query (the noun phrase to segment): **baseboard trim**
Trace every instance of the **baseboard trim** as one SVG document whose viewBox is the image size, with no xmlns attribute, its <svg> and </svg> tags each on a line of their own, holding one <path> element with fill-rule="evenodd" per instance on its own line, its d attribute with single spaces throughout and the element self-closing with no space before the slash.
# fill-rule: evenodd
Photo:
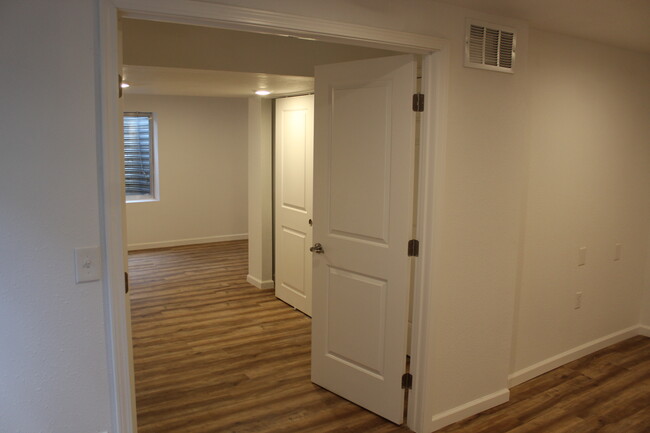
<svg viewBox="0 0 650 433">
<path fill-rule="evenodd" d="M 508 389 L 503 389 L 493 393 L 482 397 L 433 416 L 430 422 L 425 427 L 424 431 L 435 431 L 444 427 L 491 408 L 506 402 L 509 400 L 510 392 Z"/>
<path fill-rule="evenodd" d="M 638 329 L 638 334 L 646 337 L 650 337 L 650 326 L 642 325 L 640 325 Z"/>
<path fill-rule="evenodd" d="M 249 274 L 247 277 L 247 282 L 260 289 L 274 289 L 274 281 L 272 280 L 267 280 L 263 281 Z"/>
<path fill-rule="evenodd" d="M 127 245 L 129 251 L 149 249 L 162 248 L 197 244 L 241 240 L 249 239 L 247 232 L 242 234 L 224 235 L 204 237 L 155 242 L 145 243 L 136 243 Z"/>
<path fill-rule="evenodd" d="M 643 333 L 641 326 L 633 326 L 581 345 L 562 353 L 515 372 L 508 377 L 509 388 L 515 386 L 556 368 L 611 345 Z M 650 328 L 646 329 L 650 332 Z"/>
</svg>

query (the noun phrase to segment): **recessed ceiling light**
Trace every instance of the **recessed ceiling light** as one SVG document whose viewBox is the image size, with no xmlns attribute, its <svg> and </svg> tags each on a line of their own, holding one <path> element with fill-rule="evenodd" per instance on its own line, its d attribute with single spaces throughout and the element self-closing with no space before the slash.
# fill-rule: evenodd
<svg viewBox="0 0 650 433">
<path fill-rule="evenodd" d="M 265 90 L 257 90 L 255 93 L 256 95 L 263 96 L 269 95 L 272 92 Z"/>
<path fill-rule="evenodd" d="M 128 88 L 131 86 L 128 83 L 124 82 L 123 81 L 120 85 L 121 88 Z"/>
</svg>

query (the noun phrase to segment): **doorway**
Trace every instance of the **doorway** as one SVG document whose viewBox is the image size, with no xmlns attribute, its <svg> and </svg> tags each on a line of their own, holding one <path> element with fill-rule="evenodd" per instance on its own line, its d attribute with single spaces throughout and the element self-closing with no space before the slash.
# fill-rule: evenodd
<svg viewBox="0 0 650 433">
<path fill-rule="evenodd" d="M 109 299 L 111 324 L 108 329 L 113 345 L 114 374 L 115 382 L 116 422 L 126 431 L 131 431 L 128 414 L 132 414 L 132 406 L 123 391 L 128 388 L 129 378 L 127 357 L 124 352 L 124 342 L 128 341 L 128 330 L 124 325 L 125 302 L 117 291 L 108 288 L 120 286 L 121 268 L 117 252 L 121 250 L 120 223 L 115 219 L 116 209 L 120 202 L 114 179 L 119 170 L 121 156 L 110 150 L 108 143 L 114 142 L 118 124 L 114 110 L 109 108 L 118 106 L 111 95 L 112 83 L 109 79 L 116 65 L 115 58 L 110 55 L 115 52 L 114 38 L 116 26 L 115 19 L 116 10 L 106 1 L 103 5 L 102 16 L 103 33 L 101 37 L 104 60 L 102 100 L 107 108 L 103 114 L 102 161 L 105 175 L 103 185 L 106 193 L 103 204 L 103 211 L 105 216 L 106 274 L 105 284 L 107 288 Z M 313 20 L 305 20 L 300 23 L 276 25 L 276 29 L 303 34 L 313 34 L 320 31 L 332 38 L 354 43 L 363 40 L 373 40 L 378 45 L 398 47 L 406 51 L 426 52 L 445 47 L 443 42 L 431 37 L 423 42 L 423 38 L 409 38 L 402 34 L 388 34 L 380 35 L 355 27 L 338 26 L 334 31 L 326 24 Z M 192 14 L 204 24 L 209 22 L 210 10 L 214 9 L 213 25 L 223 25 L 224 20 L 247 30 L 260 30 L 263 26 L 258 15 L 254 18 L 239 10 L 222 6 L 198 7 L 194 8 L 186 4 L 183 19 L 192 23 Z M 138 11 L 134 11 L 133 7 L 127 12 L 140 17 L 147 16 L 156 20 L 162 11 L 156 10 L 156 6 L 144 6 Z M 430 175 L 426 168 L 433 163 L 431 148 L 426 155 L 424 174 Z M 431 74 L 428 90 L 431 93 L 440 76 Z M 414 329 L 418 329 L 422 312 L 415 311 Z M 427 130 L 425 142 L 433 142 L 434 134 Z M 415 410 L 409 412 L 409 418 L 417 419 L 417 404 Z M 273 17 L 266 17 L 272 22 L 280 18 L 275 13 Z M 425 65 L 435 66 L 435 61 L 425 61 Z M 425 215 L 432 210 L 424 207 L 422 211 Z M 437 118 L 432 112 L 431 119 Z M 418 401 L 414 398 L 413 405 Z"/>
<path fill-rule="evenodd" d="M 130 83 L 131 87 L 125 91 L 125 107 L 127 111 L 155 111 L 158 119 L 158 133 L 161 165 L 160 169 L 162 198 L 158 203 L 140 203 L 132 205 L 137 208 L 150 208 L 147 229 L 163 224 L 165 216 L 178 207 L 181 212 L 173 217 L 174 223 L 172 227 L 188 227 L 193 230 L 209 225 L 200 219 L 213 221 L 218 220 L 217 216 L 206 217 L 212 210 L 205 207 L 205 202 L 221 211 L 236 205 L 235 199 L 245 202 L 245 193 L 240 192 L 229 200 L 211 199 L 213 189 L 229 190 L 247 182 L 236 180 L 236 176 L 246 172 L 240 160 L 238 169 L 236 159 L 225 153 L 220 159 L 217 154 L 206 153 L 205 149 L 225 148 L 229 145 L 236 150 L 244 148 L 241 143 L 232 145 L 235 140 L 231 131 L 233 125 L 237 125 L 237 119 L 231 114 L 243 111 L 241 106 L 253 89 L 244 89 L 243 97 L 233 98 L 235 91 L 227 88 L 229 98 L 225 104 L 221 98 L 221 111 L 212 109 L 216 102 L 209 102 L 214 98 L 181 94 L 177 95 L 165 94 L 176 92 L 174 80 L 169 78 L 180 76 L 181 92 L 188 92 L 187 87 L 194 91 L 201 85 L 208 71 L 200 74 L 198 70 L 192 69 L 189 74 L 190 78 L 181 75 L 187 72 L 179 68 L 163 67 L 158 64 L 168 65 L 168 55 L 176 58 L 177 52 L 164 53 L 156 52 L 157 44 L 148 43 L 149 63 L 140 59 L 136 54 L 142 48 L 137 43 L 142 40 L 149 41 L 159 39 L 166 42 L 170 33 L 183 41 L 190 40 L 202 46 L 209 46 L 217 39 L 226 38 L 230 44 L 238 45 L 239 32 L 219 31 L 217 36 L 202 31 L 199 37 L 186 36 L 198 30 L 191 27 L 175 24 L 142 22 L 135 20 L 125 20 L 122 24 L 126 67 L 123 72 L 124 79 Z M 276 257 L 276 280 L 282 288 L 291 288 L 293 294 L 298 293 L 301 288 L 298 279 L 304 283 L 302 289 L 311 281 L 310 270 L 311 266 L 310 239 L 311 196 L 312 192 L 311 179 L 312 156 L 310 146 L 313 139 L 313 126 L 305 121 L 309 118 L 313 119 L 313 96 L 276 98 L 276 155 L 280 155 L 276 160 L 276 204 L 281 202 L 283 206 L 276 206 L 276 221 L 282 224 L 282 233 L 276 232 L 276 246 L 281 247 Z M 175 316 L 177 310 L 189 308 L 175 306 L 178 297 L 170 295 L 184 289 L 176 288 L 171 291 L 169 298 L 174 311 L 163 311 L 160 315 L 156 310 L 163 307 L 157 300 L 139 293 L 146 290 L 133 282 L 131 295 L 137 303 L 134 307 L 133 325 L 135 346 L 134 355 L 136 362 L 136 377 L 146 376 L 157 370 L 149 370 L 143 367 L 142 350 L 148 353 L 150 337 L 146 332 L 156 333 L 161 328 L 155 327 L 150 331 L 148 322 L 142 323 L 142 308 L 158 316 L 157 322 L 166 324 L 165 315 Z M 319 43 L 316 47 L 314 41 L 299 41 L 300 47 L 293 41 L 289 49 L 283 44 L 288 39 L 275 36 L 257 36 L 256 43 L 262 43 L 261 39 L 272 39 L 277 51 L 278 56 L 283 52 L 291 52 L 292 57 L 301 54 L 300 49 L 308 46 L 312 50 L 327 50 L 327 55 L 322 61 L 318 55 L 311 60 L 317 63 L 332 62 L 346 68 L 352 67 L 350 63 L 341 63 L 337 61 L 350 56 L 386 58 L 398 53 L 381 50 L 356 49 L 354 54 L 346 47 L 337 52 L 338 47 L 331 44 Z M 391 126 L 394 131 L 404 131 L 406 134 L 393 141 L 405 144 L 407 148 L 400 151 L 393 151 L 392 158 L 397 160 L 398 155 L 410 163 L 401 162 L 391 169 L 392 179 L 413 179 L 410 168 L 403 173 L 396 169 L 413 164 L 412 146 L 414 141 L 412 137 L 413 122 L 406 121 Z M 395 407 L 390 416 L 395 423 L 401 423 L 403 411 L 401 405 L 403 398 L 396 396 L 404 393 L 398 385 L 405 370 L 405 354 L 398 359 L 393 359 L 391 371 L 393 376 L 389 382 L 394 389 L 390 399 L 400 403 L 400 407 Z M 414 90 L 415 70 L 413 56 L 408 55 L 406 61 L 406 75 L 408 85 L 396 88 L 393 99 L 403 95 L 401 106 L 409 119 L 415 115 L 410 108 L 410 95 Z M 383 171 L 365 171 L 365 180 L 372 179 L 364 188 L 363 197 L 371 192 L 371 184 L 378 183 L 383 192 L 387 183 L 380 178 L 390 179 Z M 398 197 L 409 203 L 413 200 L 412 193 L 406 184 L 400 190 L 391 190 L 392 202 L 396 202 Z M 302 298 L 302 305 L 276 292 L 279 297 L 309 315 L 311 308 L 311 297 Z M 136 388 L 139 401 L 147 402 L 147 406 L 143 410 L 148 413 L 150 398 L 141 400 L 143 394 L 159 393 L 159 389 L 153 386 L 149 389 L 142 390 L 143 386 L 139 381 Z M 164 328 L 172 330 L 168 344 L 174 343 L 177 334 L 184 335 L 179 326 L 183 326 L 185 318 L 181 318 L 181 322 L 171 324 Z M 373 81 L 368 89 L 374 89 L 383 95 L 386 91 L 385 84 L 393 81 L 387 75 L 378 82 Z M 265 81 L 273 96 L 282 95 L 277 86 L 273 86 L 274 76 L 264 74 Z M 182 173 L 186 173 L 190 177 L 198 176 L 203 181 L 181 187 L 183 178 Z M 359 63 L 370 60 L 356 60 L 356 67 L 369 72 L 372 77 L 380 63 L 371 63 L 370 70 Z M 411 209 L 402 203 L 391 211 L 391 221 L 398 219 L 396 209 Z M 141 225 L 132 230 L 131 219 L 129 219 L 129 241 L 141 229 Z M 391 251 L 395 246 L 400 253 L 408 240 L 405 236 L 400 243 L 391 246 Z M 295 239 L 301 236 L 285 237 L 285 233 L 302 234 L 302 244 L 296 245 Z M 358 208 L 343 209 L 338 207 L 339 217 L 351 211 L 358 212 Z M 395 326 L 397 321 L 387 323 L 393 335 L 400 334 Z M 133 94 L 143 89 L 156 95 L 147 97 Z M 374 129 L 381 121 L 381 113 L 379 118 L 374 117 L 369 128 Z M 184 249 L 166 251 L 173 256 L 181 257 Z M 215 181 L 207 181 L 207 175 L 222 175 L 222 179 Z M 397 304 L 395 297 L 388 297 L 392 301 L 389 306 L 405 304 L 406 298 Z M 383 141 L 379 136 L 370 136 L 368 142 L 373 143 Z M 208 82 L 208 95 L 215 97 L 213 84 Z M 182 238 L 200 241 L 204 239 L 196 234 Z M 162 379 L 169 370 L 176 371 L 175 367 L 159 370 Z M 212 142 L 202 144 L 205 136 L 218 137 Z M 377 147 L 367 147 L 363 153 L 370 156 Z M 360 154 L 355 158 L 361 166 L 367 158 Z M 174 205 L 178 199 L 174 194 L 180 195 L 180 199 L 186 202 L 180 207 Z M 400 259 L 390 261 L 395 265 L 396 261 L 406 262 L 407 256 L 399 254 Z M 138 216 L 134 209 L 128 209 L 129 218 Z M 160 270 L 166 276 L 169 266 L 161 265 Z M 353 80 L 358 85 L 363 79 L 363 73 Z M 376 401 L 384 399 L 378 392 L 373 392 Z M 200 287 L 195 291 L 188 286 L 187 293 L 200 293 Z M 389 351 L 388 347 L 379 355 L 388 358 Z M 188 263 L 188 270 L 192 265 L 191 261 L 180 258 L 179 261 Z M 407 220 L 402 222 L 403 227 L 409 228 L 411 222 Z M 187 270 L 183 274 L 190 280 L 192 271 Z M 162 215 L 154 216 L 155 208 L 160 208 Z M 210 276 L 215 282 L 220 280 L 219 274 Z M 380 98 L 375 108 L 382 112 Z M 242 50 L 246 51 L 246 40 L 241 42 Z M 391 237 L 397 239 L 397 232 L 391 230 Z M 218 71 L 218 74 L 234 73 L 234 71 Z M 347 92 L 354 92 L 353 88 L 346 84 Z M 195 343 L 187 339 L 182 343 L 191 345 Z M 283 79 L 295 82 L 299 80 L 289 77 Z M 156 341 L 163 343 L 163 336 L 158 336 Z M 290 215 L 282 212 L 288 209 L 294 212 Z M 161 246 L 159 242 L 152 242 L 148 245 Z M 260 282 L 249 274 L 247 279 Z M 200 58 L 194 59 L 194 64 L 202 62 Z M 304 118 L 303 123 L 297 122 L 297 117 Z M 193 208 L 198 205 L 204 206 L 198 211 Z M 145 336 L 141 335 L 143 326 L 146 328 Z M 212 127 L 209 133 L 205 133 L 207 126 Z M 349 172 L 346 176 L 352 179 L 353 172 Z M 384 416 L 388 416 L 385 412 L 375 409 Z M 379 144 L 380 149 L 390 143 Z M 388 168 L 387 162 L 383 162 L 382 167 Z M 286 140 L 280 139 L 283 135 L 290 138 Z M 333 161 L 337 164 L 341 162 L 340 158 Z M 303 142 L 294 139 L 301 136 Z M 359 229 L 347 227 L 347 231 Z M 187 305 L 195 305 L 188 299 Z M 334 196 L 342 197 L 341 191 Z M 214 55 L 208 59 L 215 62 Z M 130 276 L 137 280 L 138 274 Z M 149 378 L 145 383 L 151 382 L 154 378 Z M 176 122 L 176 118 L 181 118 L 182 122 Z M 225 143 L 220 142 L 224 138 L 228 138 Z M 287 270 L 296 272 L 292 276 Z M 150 61 L 158 55 L 157 61 Z M 147 257 L 145 253 L 136 255 Z M 151 279 L 153 288 L 156 282 Z M 218 316 L 209 319 L 219 320 Z M 227 232 L 224 236 L 233 236 Z M 394 285 L 392 281 L 386 287 Z M 371 337 L 377 339 L 377 333 Z M 254 123 L 249 117 L 249 124 Z M 297 273 L 300 278 L 293 278 Z M 139 408 L 138 415 L 143 415 Z M 190 50 L 183 46 L 182 50 Z M 170 230 L 163 227 L 162 231 Z M 353 112 L 360 112 L 355 108 Z M 325 221 L 325 217 L 318 220 Z M 287 267 L 287 260 L 291 262 Z M 195 309 L 200 310 L 198 304 Z"/>
</svg>

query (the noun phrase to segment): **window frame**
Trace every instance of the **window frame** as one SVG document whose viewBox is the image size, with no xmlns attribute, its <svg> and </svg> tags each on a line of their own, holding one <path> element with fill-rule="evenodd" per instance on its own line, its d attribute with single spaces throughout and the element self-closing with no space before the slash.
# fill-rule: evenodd
<svg viewBox="0 0 650 433">
<path fill-rule="evenodd" d="M 123 188 L 126 203 L 131 203 L 152 202 L 160 200 L 159 183 L 158 145 L 157 122 L 157 118 L 156 114 L 152 112 L 130 111 L 124 111 L 122 118 L 123 122 L 122 135 L 124 141 L 124 119 L 127 117 L 145 117 L 149 119 L 150 149 L 150 175 L 149 179 L 150 183 L 150 194 L 126 194 L 126 174 L 124 177 L 124 183 Z M 126 167 L 124 159 L 125 155 L 125 148 L 123 148 L 123 166 Z"/>
</svg>

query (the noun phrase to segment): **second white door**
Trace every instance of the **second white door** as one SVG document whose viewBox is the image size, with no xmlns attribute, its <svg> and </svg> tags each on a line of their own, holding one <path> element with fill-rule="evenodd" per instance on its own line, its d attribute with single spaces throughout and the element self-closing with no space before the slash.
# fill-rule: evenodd
<svg viewBox="0 0 650 433">
<path fill-rule="evenodd" d="M 275 271 L 275 295 L 280 299 L 310 316 L 312 311 L 312 258 L 309 249 L 312 242 L 313 146 L 313 95 L 277 99 L 275 109 Z"/>
</svg>

